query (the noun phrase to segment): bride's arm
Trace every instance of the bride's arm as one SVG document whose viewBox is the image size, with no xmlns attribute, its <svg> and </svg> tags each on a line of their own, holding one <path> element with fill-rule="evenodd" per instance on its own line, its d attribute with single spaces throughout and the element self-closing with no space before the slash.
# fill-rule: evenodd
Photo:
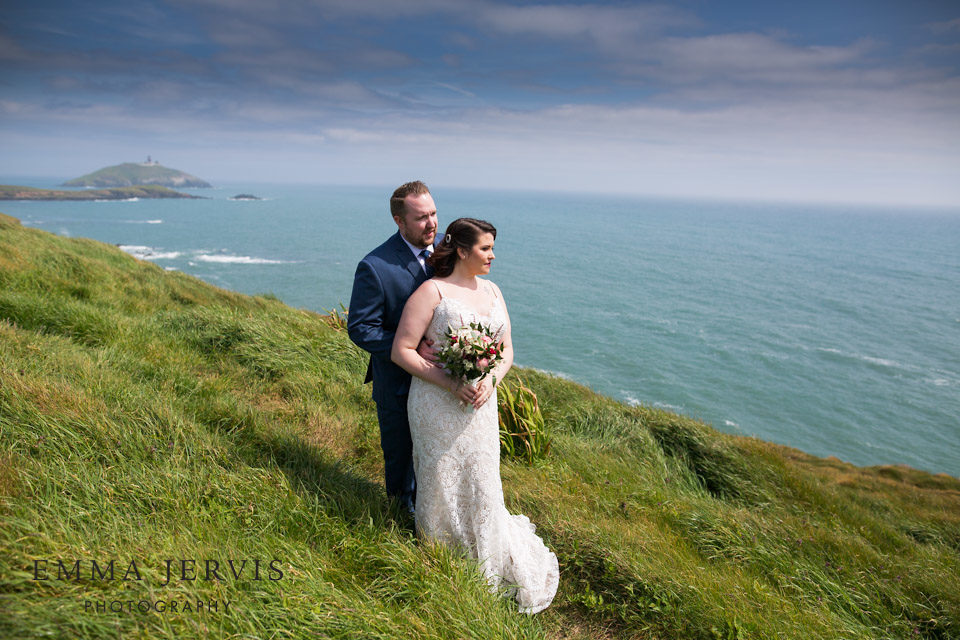
<svg viewBox="0 0 960 640">
<path fill-rule="evenodd" d="M 457 382 L 436 365 L 425 359 L 417 352 L 417 348 L 432 319 L 434 308 L 440 303 L 440 296 L 432 282 L 426 281 L 410 296 L 403 310 L 392 347 L 391 356 L 392 361 L 411 374 L 455 393 Z"/>
<path fill-rule="evenodd" d="M 499 296 L 505 319 L 502 341 L 503 341 L 502 360 L 497 364 L 492 372 L 496 380 L 496 384 L 499 384 L 504 378 L 513 364 L 514 354 L 511 337 L 511 323 L 505 302 L 497 285 L 491 282 L 495 289 L 497 297 Z"/>
<path fill-rule="evenodd" d="M 499 384 L 504 378 L 512 366 L 514 355 L 511 337 L 511 326 L 509 316 L 499 288 L 496 288 L 496 295 L 499 296 L 505 319 L 500 338 L 502 342 L 502 358 L 493 369 L 489 375 L 482 379 L 477 387 L 477 394 L 473 401 L 474 406 L 478 409 L 492 396 L 494 386 Z"/>
</svg>

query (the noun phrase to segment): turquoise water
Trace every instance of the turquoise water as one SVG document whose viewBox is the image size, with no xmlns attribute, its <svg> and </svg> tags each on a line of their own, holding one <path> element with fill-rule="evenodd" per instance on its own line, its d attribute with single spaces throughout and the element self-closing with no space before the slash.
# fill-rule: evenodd
<svg viewBox="0 0 960 640">
<path fill-rule="evenodd" d="M 758 437 L 860 464 L 901 463 L 960 476 L 960 212 L 667 201 L 571 195 L 453 190 L 434 186 L 442 226 L 461 215 L 490 219 L 499 229 L 492 278 L 502 287 L 512 318 L 518 363 L 566 376 L 623 401 L 663 407 L 697 417 L 724 431 Z M 323 311 L 348 302 L 355 262 L 396 229 L 385 209 L 391 187 L 365 188 L 244 184 L 194 192 L 210 200 L 70 203 L 1 202 L 0 210 L 40 229 L 113 243 L 168 269 L 181 269 L 216 285 L 247 293 L 272 293 L 293 306 Z M 252 192 L 267 200 L 235 203 L 228 196 Z M 56 179 L 37 179 L 34 186 L 54 186 Z"/>
</svg>

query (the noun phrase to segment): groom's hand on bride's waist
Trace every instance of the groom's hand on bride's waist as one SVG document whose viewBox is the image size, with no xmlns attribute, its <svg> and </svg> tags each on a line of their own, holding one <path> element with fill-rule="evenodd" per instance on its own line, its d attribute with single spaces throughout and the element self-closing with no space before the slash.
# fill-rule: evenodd
<svg viewBox="0 0 960 640">
<path fill-rule="evenodd" d="M 437 356 L 438 350 L 433 347 L 434 341 L 425 337 L 423 337 L 419 343 L 417 349 L 417 353 L 424 359 L 436 366 L 441 366 Z"/>
</svg>

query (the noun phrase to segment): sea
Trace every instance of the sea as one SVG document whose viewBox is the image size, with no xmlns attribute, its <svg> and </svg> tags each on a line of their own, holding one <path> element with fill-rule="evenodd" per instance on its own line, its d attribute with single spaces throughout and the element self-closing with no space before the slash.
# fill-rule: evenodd
<svg viewBox="0 0 960 640">
<path fill-rule="evenodd" d="M 488 220 L 498 228 L 491 278 L 501 286 L 511 316 L 517 363 L 571 379 L 625 403 L 663 408 L 697 418 L 724 432 L 755 437 L 861 465 L 901 464 L 960 477 L 960 210 L 661 199 L 581 194 L 456 189 L 433 186 L 441 228 L 461 215 Z M 74 202 L 0 202 L 0 210 L 29 226 L 65 236 L 99 239 L 168 270 L 179 270 L 218 286 L 249 294 L 273 294 L 291 306 L 322 312 L 348 305 L 356 263 L 396 230 L 386 205 L 394 184 L 370 187 L 241 183 L 188 191 L 207 199 Z M 3 183 L 55 188 L 64 178 L 8 178 Z M 240 193 L 254 194 L 262 200 L 231 200 Z"/>
</svg>

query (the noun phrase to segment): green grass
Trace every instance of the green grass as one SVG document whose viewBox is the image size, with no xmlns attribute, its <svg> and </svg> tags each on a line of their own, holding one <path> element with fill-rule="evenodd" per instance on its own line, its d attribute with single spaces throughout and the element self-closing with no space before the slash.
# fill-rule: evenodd
<svg viewBox="0 0 960 640">
<path fill-rule="evenodd" d="M 506 460 L 501 467 L 508 508 L 528 514 L 560 561 L 561 585 L 553 607 L 534 617 L 518 615 L 510 602 L 487 592 L 476 564 L 449 548 L 416 541 L 409 518 L 391 507 L 382 491 L 382 465 L 374 407 L 362 382 L 366 356 L 350 343 L 337 318 L 289 308 L 271 295 L 242 296 L 133 258 L 107 244 L 47 234 L 0 215 L 0 637 L 467 638 L 960 638 L 960 480 L 901 467 L 861 468 L 760 441 L 725 435 L 695 420 L 650 408 L 625 406 L 571 382 L 523 369 L 522 379 L 537 395 L 552 442 L 547 457 L 531 466 Z M 84 612 L 85 601 L 231 601 L 231 612 Z M 264 579 L 202 580 L 205 559 L 262 561 Z M 88 563 L 115 559 L 119 578 L 131 560 L 139 564 L 143 580 L 91 580 Z M 164 560 L 195 559 L 202 579 L 162 585 Z M 47 577 L 56 578 L 56 561 L 86 563 L 80 580 L 33 580 L 34 560 L 48 560 Z M 268 581 L 266 565 L 276 558 L 284 576 Z"/>
</svg>

